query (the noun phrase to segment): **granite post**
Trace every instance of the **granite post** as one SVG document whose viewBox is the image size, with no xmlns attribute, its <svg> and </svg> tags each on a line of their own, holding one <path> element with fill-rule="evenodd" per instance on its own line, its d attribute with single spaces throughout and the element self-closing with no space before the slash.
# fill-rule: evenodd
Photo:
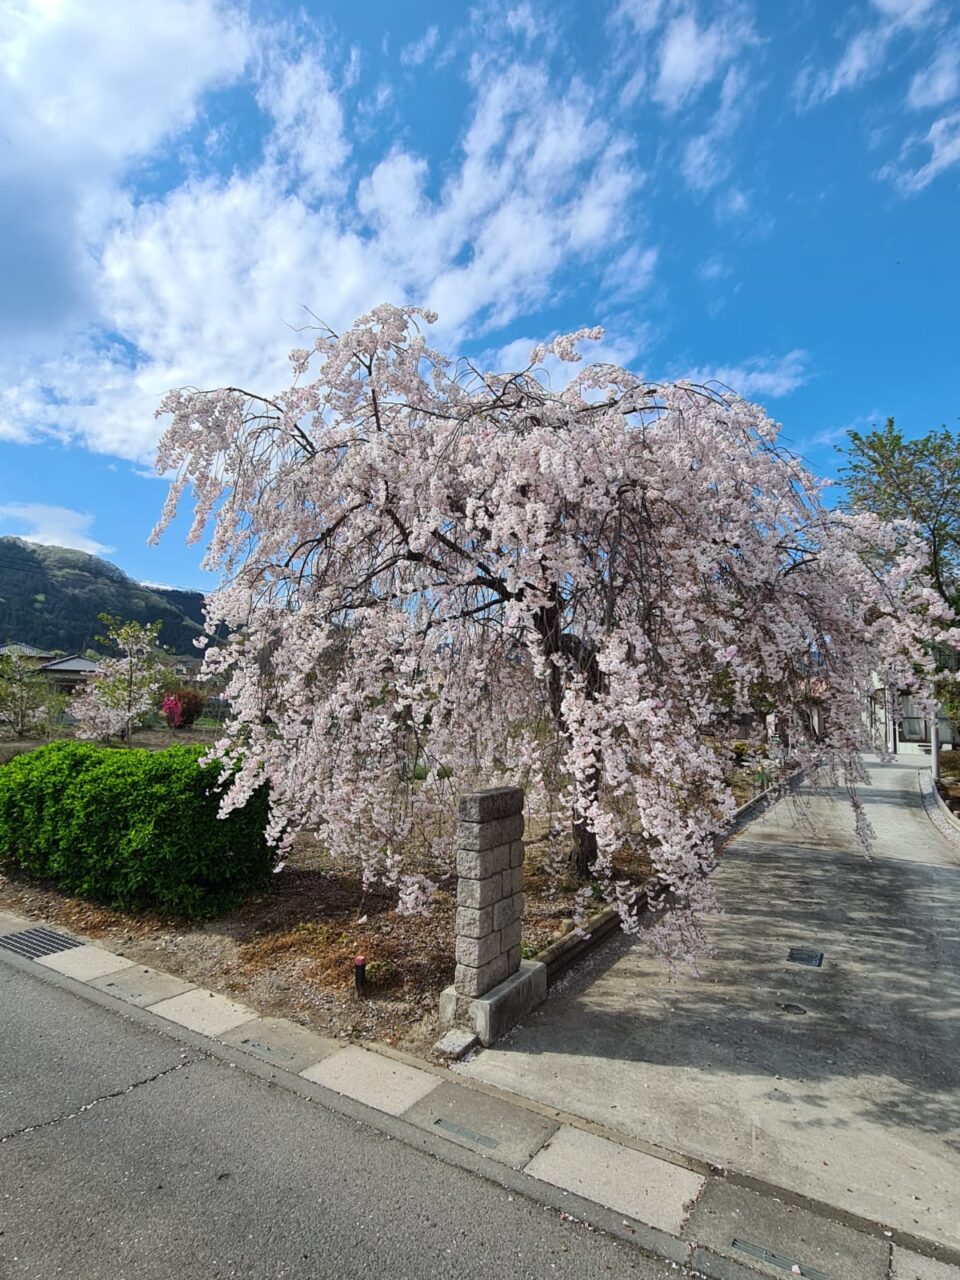
<svg viewBox="0 0 960 1280">
<path fill-rule="evenodd" d="M 456 971 L 454 985 L 442 992 L 440 1004 L 441 1021 L 471 1026 L 484 1045 L 491 1044 L 531 1008 L 543 1001 L 546 993 L 546 970 L 544 965 L 520 959 L 523 907 L 523 791 L 512 787 L 465 793 L 460 797 L 457 857 Z"/>
</svg>

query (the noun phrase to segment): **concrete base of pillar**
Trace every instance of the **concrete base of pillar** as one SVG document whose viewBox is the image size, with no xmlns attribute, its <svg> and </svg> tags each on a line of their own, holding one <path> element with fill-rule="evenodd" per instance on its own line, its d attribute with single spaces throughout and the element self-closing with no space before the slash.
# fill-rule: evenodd
<svg viewBox="0 0 960 1280">
<path fill-rule="evenodd" d="M 458 1024 L 470 1027 L 484 1046 L 490 1046 L 545 999 L 547 990 L 547 968 L 542 962 L 521 961 L 519 970 L 480 997 L 461 996 L 452 985 L 441 992 L 439 1008 L 441 1022 L 448 1025 Z"/>
</svg>

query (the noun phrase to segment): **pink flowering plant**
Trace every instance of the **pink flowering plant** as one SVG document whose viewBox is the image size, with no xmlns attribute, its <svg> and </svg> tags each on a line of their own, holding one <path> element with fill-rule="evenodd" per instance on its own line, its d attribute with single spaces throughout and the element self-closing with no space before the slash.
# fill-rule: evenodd
<svg viewBox="0 0 960 1280">
<path fill-rule="evenodd" d="M 162 713 L 171 729 L 180 728 L 184 722 L 183 708 L 180 698 L 175 694 L 168 694 L 164 699 L 162 705 Z"/>
<path fill-rule="evenodd" d="M 129 746 L 135 729 L 144 723 L 154 709 L 162 679 L 162 667 L 158 646 L 161 623 L 125 622 L 102 613 L 99 620 L 106 626 L 106 635 L 98 638 L 103 644 L 111 646 L 117 655 L 101 659 L 89 686 L 73 697 L 69 710 L 77 723 L 77 737 L 83 739 L 107 739 L 117 736 Z"/>
<path fill-rule="evenodd" d="M 451 858 L 455 794 L 464 788 L 514 783 L 525 787 L 527 811 L 551 819 L 582 878 L 590 876 L 630 930 L 637 928 L 636 892 L 615 878 L 614 858 L 625 846 L 641 844 L 649 855 L 653 898 L 670 909 L 656 940 L 672 956 L 693 953 L 700 913 L 710 908 L 714 839 L 735 808 L 716 725 L 733 716 L 774 709 L 798 760 L 848 787 L 861 838 L 870 838 L 856 795 L 866 734 L 863 707 L 878 680 L 929 694 L 932 642 L 956 643 L 950 612 L 923 579 L 923 555 L 912 527 L 829 509 L 820 482 L 778 444 L 778 428 L 758 406 L 684 382 L 654 384 L 610 364 L 589 365 L 555 391 L 540 365 L 579 360 L 578 345 L 600 334 L 587 329 L 536 348 L 525 370 L 494 374 L 434 351 L 424 333 L 436 317 L 417 309 L 381 305 L 342 334 L 321 330 L 311 349 L 292 352 L 293 384 L 271 398 L 240 389 L 171 391 L 157 412 L 170 416 L 156 465 L 176 475 L 155 536 L 167 525 L 188 485 L 195 495 L 194 541 L 213 522 L 206 565 L 221 570 L 224 586 L 207 600 L 207 633 L 226 623 L 230 639 L 206 650 L 205 670 L 225 682 L 230 715 L 216 749 L 227 783 L 223 812 L 241 804 L 265 778 L 271 786 L 270 836 L 282 849 L 300 827 L 317 828 L 331 853 L 396 886 L 403 909 L 423 911 Z M 822 733 L 812 733 L 811 702 L 823 708 Z"/>
</svg>

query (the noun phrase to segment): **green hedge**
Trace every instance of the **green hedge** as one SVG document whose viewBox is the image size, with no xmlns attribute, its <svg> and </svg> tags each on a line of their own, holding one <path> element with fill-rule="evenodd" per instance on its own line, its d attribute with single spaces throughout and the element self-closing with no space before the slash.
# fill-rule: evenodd
<svg viewBox="0 0 960 1280">
<path fill-rule="evenodd" d="M 136 749 L 112 749 L 84 743 L 58 742 L 15 758 L 0 769 L 0 861 L 38 877 L 52 878 L 63 890 L 125 909 L 150 906 L 167 913 L 195 917 L 213 914 L 239 901 L 245 894 L 268 879 L 275 860 L 264 839 L 267 811 L 266 787 L 262 787 L 242 809 L 218 819 L 217 765 L 199 765 L 203 747 L 177 746 L 158 752 Z"/>
</svg>

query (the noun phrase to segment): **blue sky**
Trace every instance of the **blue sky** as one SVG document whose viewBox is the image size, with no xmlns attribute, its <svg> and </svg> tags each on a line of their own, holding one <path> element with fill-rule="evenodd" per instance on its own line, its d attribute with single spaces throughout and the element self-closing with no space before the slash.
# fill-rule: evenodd
<svg viewBox="0 0 960 1280">
<path fill-rule="evenodd" d="M 960 416 L 960 11 L 954 0 L 796 0 L 788 5 L 746 0 L 628 0 L 561 2 L 298 4 L 180 0 L 6 0 L 0 21 L 0 530 L 102 552 L 138 579 L 204 586 L 197 549 L 183 546 L 181 522 L 156 549 L 145 544 L 166 490 L 152 471 L 156 403 L 169 386 L 238 383 L 268 394 L 288 384 L 286 356 L 309 309 L 336 328 L 379 301 L 423 302 L 440 312 L 438 345 L 506 367 L 523 364 L 533 342 L 582 325 L 604 325 L 603 354 L 650 376 L 715 378 L 762 404 L 784 425 L 784 439 L 824 475 L 835 472 L 834 440 L 891 414 L 913 435 Z"/>
</svg>

